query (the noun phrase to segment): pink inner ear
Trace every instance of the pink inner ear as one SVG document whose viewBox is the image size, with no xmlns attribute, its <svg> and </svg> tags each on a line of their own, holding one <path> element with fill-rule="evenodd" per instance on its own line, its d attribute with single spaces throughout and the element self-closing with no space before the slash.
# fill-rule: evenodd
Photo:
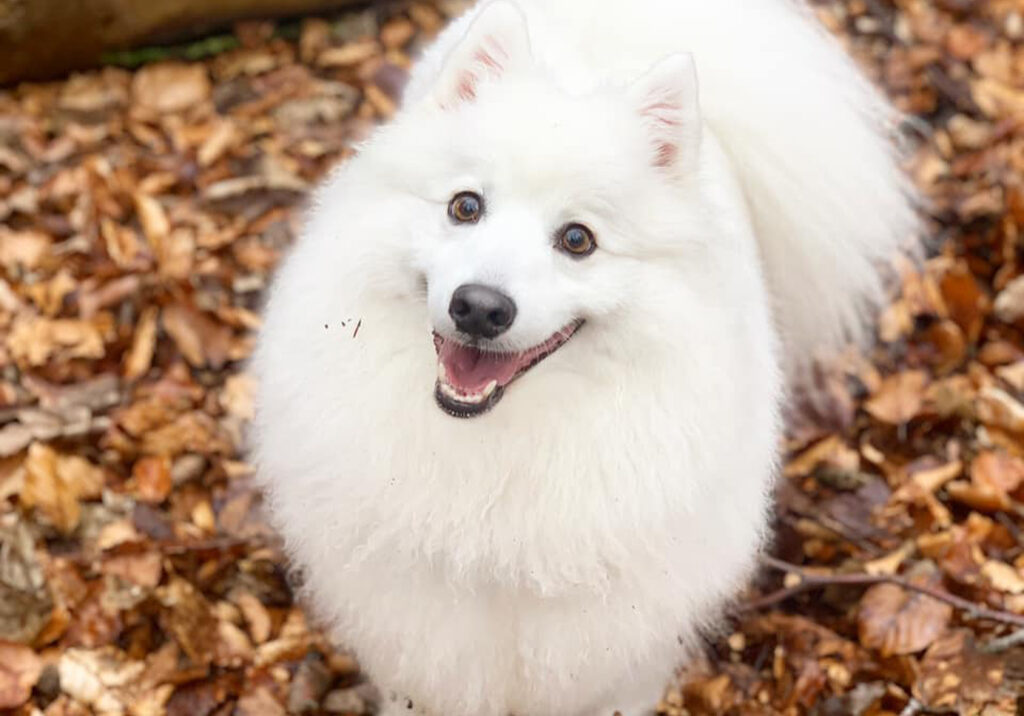
<svg viewBox="0 0 1024 716">
<path fill-rule="evenodd" d="M 654 166 L 661 168 L 667 168 L 674 164 L 678 153 L 678 147 L 670 143 L 659 143 L 656 148 Z"/>
<path fill-rule="evenodd" d="M 456 87 L 456 96 L 458 100 L 465 101 L 471 101 L 475 99 L 476 95 L 476 91 L 477 79 L 473 73 L 469 71 L 462 72 Z"/>
<path fill-rule="evenodd" d="M 476 89 L 479 82 L 481 73 L 488 72 L 494 76 L 498 76 L 505 70 L 502 61 L 495 55 L 500 55 L 507 60 L 507 56 L 500 44 L 492 37 L 488 36 L 472 55 L 469 69 L 463 71 L 459 76 L 459 80 L 456 85 L 456 97 L 462 101 L 473 101 L 476 97 Z"/>
<path fill-rule="evenodd" d="M 668 100 L 661 100 L 646 106 L 642 112 L 655 136 L 655 166 L 662 168 L 670 167 L 675 161 L 678 155 L 677 135 L 682 125 L 679 105 Z"/>
<path fill-rule="evenodd" d="M 492 37 L 487 37 L 483 46 L 477 49 L 473 56 L 475 62 L 488 68 L 496 74 L 500 74 L 504 69 L 503 64 L 486 48 L 489 46 L 497 50 L 497 54 L 502 54 L 507 60 L 507 56 L 500 44 Z"/>
</svg>

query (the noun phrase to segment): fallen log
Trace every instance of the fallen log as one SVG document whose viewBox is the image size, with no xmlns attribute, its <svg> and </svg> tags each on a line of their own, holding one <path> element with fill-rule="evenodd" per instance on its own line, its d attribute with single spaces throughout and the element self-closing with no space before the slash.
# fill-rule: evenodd
<svg viewBox="0 0 1024 716">
<path fill-rule="evenodd" d="M 96 66 L 106 52 L 197 36 L 237 20 L 267 17 L 278 17 L 331 10 L 348 5 L 360 4 L 360 0 L 0 0 L 0 85 L 26 80 L 54 78 L 74 69 Z"/>
</svg>

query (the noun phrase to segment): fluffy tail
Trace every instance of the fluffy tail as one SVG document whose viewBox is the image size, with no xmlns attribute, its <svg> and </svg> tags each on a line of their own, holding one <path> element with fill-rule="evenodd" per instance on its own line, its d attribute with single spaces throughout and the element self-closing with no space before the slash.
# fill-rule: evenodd
<svg viewBox="0 0 1024 716">
<path fill-rule="evenodd" d="M 918 220 L 909 184 L 900 169 L 888 131 L 895 113 L 803 6 L 787 0 L 722 0 L 717 10 L 733 18 L 715 17 L 715 24 L 729 18 L 734 30 L 714 47 L 694 38 L 705 50 L 697 55 L 708 121 L 734 162 L 749 202 L 759 238 L 791 375 L 822 353 L 869 337 L 870 318 L 884 298 L 883 274 L 899 251 L 913 249 Z"/>
</svg>

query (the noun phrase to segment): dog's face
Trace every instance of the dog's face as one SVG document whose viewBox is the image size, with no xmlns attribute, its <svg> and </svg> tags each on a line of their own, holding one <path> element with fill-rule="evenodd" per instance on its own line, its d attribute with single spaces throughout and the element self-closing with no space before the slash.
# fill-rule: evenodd
<svg viewBox="0 0 1024 716">
<path fill-rule="evenodd" d="M 380 223 L 381 243 L 395 260 L 387 263 L 425 291 L 410 291 L 410 302 L 425 300 L 439 363 L 435 394 L 438 405 L 452 416 L 469 417 L 491 410 L 513 382 L 571 342 L 574 350 L 587 351 L 586 336 L 599 325 L 616 320 L 643 322 L 645 311 L 658 311 L 669 298 L 659 291 L 666 269 L 684 248 L 689 225 L 699 221 L 700 208 L 688 208 L 682 186 L 698 150 L 700 132 L 694 71 L 688 56 L 667 58 L 630 87 L 602 88 L 584 96 L 571 96 L 548 80 L 532 58 L 523 17 L 513 6 L 500 0 L 485 8 L 447 61 L 433 94 L 407 110 L 371 142 L 360 159 L 392 194 Z"/>
</svg>

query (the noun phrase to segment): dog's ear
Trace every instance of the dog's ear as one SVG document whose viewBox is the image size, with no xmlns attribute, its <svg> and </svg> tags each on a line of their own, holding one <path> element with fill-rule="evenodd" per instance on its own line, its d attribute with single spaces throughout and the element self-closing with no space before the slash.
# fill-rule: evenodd
<svg viewBox="0 0 1024 716">
<path fill-rule="evenodd" d="M 672 55 L 660 61 L 633 83 L 629 90 L 629 96 L 641 118 L 650 137 L 652 150 L 652 163 L 657 167 L 675 172 L 692 157 L 696 154 L 700 142 L 701 126 L 695 65 L 692 56 L 688 52 Z"/>
<path fill-rule="evenodd" d="M 444 107 L 474 100 L 479 86 L 483 82 L 498 79 L 511 69 L 529 64 L 532 57 L 525 17 L 516 5 L 508 0 L 496 0 L 483 7 L 471 23 L 465 35 L 445 60 L 435 91 L 436 100 Z"/>
</svg>

